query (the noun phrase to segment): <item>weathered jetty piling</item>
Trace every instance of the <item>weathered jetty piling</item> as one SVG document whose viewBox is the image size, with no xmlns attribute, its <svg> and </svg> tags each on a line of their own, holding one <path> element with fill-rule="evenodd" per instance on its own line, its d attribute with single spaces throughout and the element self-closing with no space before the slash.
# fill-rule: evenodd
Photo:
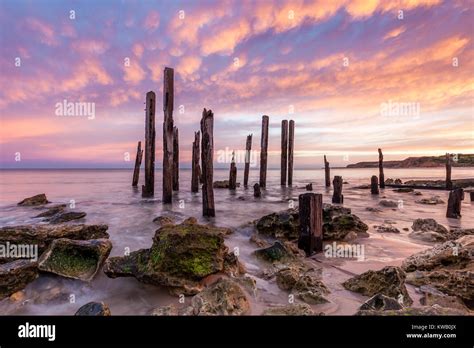
<svg viewBox="0 0 474 348">
<path fill-rule="evenodd" d="M 371 194 L 379 194 L 378 180 L 377 176 L 373 175 L 371 178 Z"/>
<path fill-rule="evenodd" d="M 200 169 L 200 131 L 198 131 L 194 133 L 195 139 L 193 143 L 192 152 L 192 169 L 191 188 L 191 192 L 198 192 L 199 190 L 200 174 L 201 176 Z"/>
<path fill-rule="evenodd" d="M 173 191 L 179 191 L 179 132 L 177 127 L 174 127 L 173 132 Z"/>
<path fill-rule="evenodd" d="M 155 152 L 155 115 L 156 97 L 154 92 L 152 90 L 146 94 L 146 109 L 145 132 L 145 185 L 142 186 L 142 197 L 150 197 L 154 196 L 154 174 Z"/>
<path fill-rule="evenodd" d="M 293 176 L 293 171 L 294 151 L 294 139 L 295 123 L 292 119 L 289 122 L 289 130 L 288 151 L 288 186 L 292 186 Z"/>
<path fill-rule="evenodd" d="M 262 189 L 266 187 L 267 162 L 268 140 L 269 117 L 265 115 L 262 118 L 261 142 L 260 163 L 260 176 L 259 185 Z"/>
<path fill-rule="evenodd" d="M 134 170 L 132 182 L 132 186 L 135 187 L 138 185 L 141 162 L 142 162 L 143 151 L 141 148 L 141 141 L 139 141 L 138 144 Z"/>
<path fill-rule="evenodd" d="M 448 153 L 446 153 L 446 189 L 451 190 L 452 190 L 453 186 L 451 176 L 452 168 L 452 164 L 451 155 Z"/>
<path fill-rule="evenodd" d="M 322 245 L 322 238 L 323 220 L 322 213 L 323 209 L 322 202 L 322 194 L 308 193 L 299 195 L 299 213 L 300 227 L 298 243 L 298 247 L 306 252 L 307 256 L 311 255 L 314 252 L 320 252 L 323 250 Z"/>
<path fill-rule="evenodd" d="M 383 154 L 381 148 L 378 148 L 379 160 L 379 177 L 380 183 L 379 181 L 380 187 L 381 188 L 385 188 L 385 183 L 383 167 Z"/>
<path fill-rule="evenodd" d="M 203 181 L 202 192 L 203 216 L 211 217 L 215 217 L 214 195 L 213 190 L 213 124 L 214 116 L 211 110 L 204 109 L 202 114 L 201 125 L 202 140 L 201 144 L 202 176 Z"/>
<path fill-rule="evenodd" d="M 164 71 L 163 100 L 164 121 L 163 124 L 163 186 L 162 199 L 163 203 L 172 203 L 173 176 L 173 127 L 174 129 L 173 120 L 174 92 L 174 70 L 170 68 L 166 67 Z"/>
<path fill-rule="evenodd" d="M 260 198 L 261 196 L 261 192 L 259 183 L 255 183 L 253 187 L 254 189 L 254 197 L 256 198 Z"/>
<path fill-rule="evenodd" d="M 343 200 L 342 189 L 343 183 L 342 176 L 334 176 L 333 183 L 333 190 L 332 203 L 343 204 Z"/>
<path fill-rule="evenodd" d="M 233 150 L 231 164 L 229 174 L 229 189 L 231 190 L 235 190 L 236 188 L 237 169 L 236 167 L 235 160 L 235 153 Z"/>
<path fill-rule="evenodd" d="M 282 120 L 281 127 L 281 186 L 285 186 L 287 182 L 288 159 L 288 120 Z"/>
<path fill-rule="evenodd" d="M 251 134 L 247 136 L 246 143 L 245 165 L 244 172 L 244 187 L 248 187 L 248 182 L 250 166 L 251 147 L 252 145 L 252 134 Z"/>
<path fill-rule="evenodd" d="M 462 188 L 456 188 L 458 189 L 451 190 L 449 196 L 447 207 L 447 210 L 446 217 L 451 218 L 460 218 L 461 216 L 461 201 L 464 200 L 464 192 Z"/>
<path fill-rule="evenodd" d="M 326 155 L 324 155 L 324 159 L 325 177 L 325 185 L 326 187 L 330 187 L 331 186 L 330 181 L 330 170 L 329 163 L 326 158 Z"/>
<path fill-rule="evenodd" d="M 474 202 L 474 191 L 472 191 L 468 192 L 470 193 L 470 201 L 473 202 Z"/>
</svg>

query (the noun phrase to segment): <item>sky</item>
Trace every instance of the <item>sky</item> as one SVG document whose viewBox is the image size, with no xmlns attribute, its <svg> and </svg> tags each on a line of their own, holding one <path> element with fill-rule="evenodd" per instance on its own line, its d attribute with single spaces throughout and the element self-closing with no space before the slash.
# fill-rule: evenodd
<svg viewBox="0 0 474 348">
<path fill-rule="evenodd" d="M 214 111 L 214 142 L 216 167 L 228 165 L 221 155 L 226 151 L 243 151 L 247 134 L 253 134 L 253 150 L 260 151 L 261 115 L 270 116 L 269 147 L 269 168 L 279 168 L 281 121 L 293 119 L 295 123 L 295 168 L 321 168 L 325 153 L 332 166 L 344 166 L 350 163 L 378 159 L 377 148 L 382 147 L 386 160 L 402 159 L 411 156 L 474 152 L 474 59 L 473 40 L 474 6 L 472 1 L 401 0 L 393 1 L 360 0 L 214 1 L 118 1 L 0 0 L 0 168 L 74 168 L 133 167 L 137 143 L 144 140 L 145 122 L 144 100 L 148 90 L 157 94 L 156 133 L 156 165 L 162 166 L 162 109 L 163 69 L 170 66 L 175 72 L 174 121 L 180 132 L 180 157 L 182 167 L 189 167 L 193 140 L 204 108 Z M 81 115 L 79 110 L 60 109 L 66 103 L 87 105 L 89 113 Z"/>
</svg>

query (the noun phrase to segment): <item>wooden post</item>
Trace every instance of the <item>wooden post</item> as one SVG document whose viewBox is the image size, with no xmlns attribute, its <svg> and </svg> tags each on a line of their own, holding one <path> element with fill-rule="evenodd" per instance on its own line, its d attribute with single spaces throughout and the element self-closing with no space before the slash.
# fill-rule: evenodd
<svg viewBox="0 0 474 348">
<path fill-rule="evenodd" d="M 215 217 L 215 212 L 213 188 L 213 124 L 214 116 L 211 110 L 204 109 L 202 115 L 201 124 L 202 142 L 201 146 L 202 172 L 203 184 L 202 188 L 203 204 L 203 216 L 211 217 Z"/>
<path fill-rule="evenodd" d="M 174 127 L 173 130 L 173 191 L 179 191 L 179 132 L 177 127 Z"/>
<path fill-rule="evenodd" d="M 135 187 L 138 185 L 141 162 L 142 162 L 143 151 L 141 148 L 141 141 L 138 142 L 137 151 L 135 165 L 132 183 L 132 186 Z"/>
<path fill-rule="evenodd" d="M 294 137 L 295 123 L 292 119 L 289 122 L 289 133 L 288 154 L 288 186 L 292 186 L 293 176 L 293 169 L 294 149 Z"/>
<path fill-rule="evenodd" d="M 265 188 L 266 186 L 267 159 L 268 139 L 269 116 L 263 115 L 262 118 L 261 142 L 260 165 L 260 177 L 259 184 L 261 188 Z"/>
<path fill-rule="evenodd" d="M 151 91 L 146 94 L 146 99 L 145 142 L 145 185 L 142 185 L 142 197 L 150 197 L 154 196 L 154 174 L 155 152 L 155 113 L 156 97 L 154 92 Z"/>
<path fill-rule="evenodd" d="M 173 117 L 174 95 L 174 70 L 166 67 L 164 70 L 163 103 L 164 118 L 163 127 L 163 186 L 162 199 L 163 203 L 172 203 L 173 175 Z"/>
<path fill-rule="evenodd" d="M 254 196 L 255 198 L 259 198 L 261 197 L 261 193 L 260 186 L 258 183 L 255 183 L 253 189 L 254 187 Z"/>
<path fill-rule="evenodd" d="M 385 183 L 383 167 L 383 154 L 381 149 L 379 147 L 378 151 L 379 155 L 379 177 L 380 181 L 379 184 L 380 188 L 385 188 Z"/>
<path fill-rule="evenodd" d="M 231 190 L 235 190 L 236 188 L 236 184 L 237 170 L 235 162 L 235 152 L 233 151 L 232 155 L 232 159 L 230 168 L 229 177 L 229 189 Z"/>
<path fill-rule="evenodd" d="M 288 121 L 286 120 L 282 120 L 281 127 L 281 186 L 285 186 L 287 182 L 288 159 Z"/>
<path fill-rule="evenodd" d="M 379 194 L 378 180 L 377 176 L 373 175 L 371 178 L 371 194 Z"/>
<path fill-rule="evenodd" d="M 323 220 L 322 213 L 323 209 L 322 200 L 322 194 L 308 193 L 299 195 L 299 213 L 300 227 L 298 243 L 298 248 L 303 249 L 306 253 L 307 257 L 316 252 L 322 252 Z"/>
<path fill-rule="evenodd" d="M 199 163 L 200 155 L 199 150 L 200 152 L 200 131 L 198 131 L 194 133 L 195 137 L 195 139 L 193 143 L 192 154 L 192 171 L 191 188 L 191 192 L 197 192 L 199 191 L 200 171 L 200 167 Z"/>
<path fill-rule="evenodd" d="M 333 183 L 333 192 L 332 203 L 344 204 L 343 203 L 343 198 L 342 191 L 343 181 L 341 176 L 334 176 Z"/>
<path fill-rule="evenodd" d="M 306 188 L 306 191 L 313 191 L 313 187 L 311 182 L 310 184 L 307 184 L 305 188 Z"/>
<path fill-rule="evenodd" d="M 446 153 L 446 189 L 451 190 L 452 190 L 453 186 L 451 178 L 452 165 L 451 156 L 449 153 Z"/>
<path fill-rule="evenodd" d="M 325 185 L 326 187 L 330 187 L 331 186 L 330 181 L 330 170 L 329 163 L 326 158 L 326 155 L 324 155 L 324 159 L 325 175 Z"/>
<path fill-rule="evenodd" d="M 251 134 L 247 136 L 246 143 L 246 151 L 245 160 L 244 179 L 244 187 L 247 187 L 248 185 L 248 181 L 250 166 L 251 147 L 252 143 L 252 134 Z"/>
<path fill-rule="evenodd" d="M 447 212 L 446 217 L 451 218 L 460 218 L 461 216 L 461 201 L 464 200 L 464 192 L 462 188 L 456 188 L 458 189 L 451 190 L 449 196 L 447 208 Z"/>
<path fill-rule="evenodd" d="M 470 194 L 470 201 L 473 202 L 474 202 L 474 191 L 471 191 Z"/>
</svg>

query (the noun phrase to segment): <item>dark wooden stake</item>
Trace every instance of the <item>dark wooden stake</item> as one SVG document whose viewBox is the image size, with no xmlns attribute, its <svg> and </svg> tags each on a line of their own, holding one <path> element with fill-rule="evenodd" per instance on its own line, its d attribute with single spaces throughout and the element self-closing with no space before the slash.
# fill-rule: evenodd
<svg viewBox="0 0 474 348">
<path fill-rule="evenodd" d="M 343 181 L 341 176 L 334 176 L 333 183 L 333 192 L 332 203 L 344 204 L 343 203 L 343 198 L 342 191 Z"/>
<path fill-rule="evenodd" d="M 454 187 L 453 186 L 451 178 L 452 166 L 451 155 L 448 153 L 446 153 L 446 189 L 450 190 Z"/>
<path fill-rule="evenodd" d="M 163 186 L 162 199 L 163 203 L 172 203 L 173 175 L 173 119 L 174 93 L 174 70 L 166 67 L 164 70 L 163 104 L 164 117 L 163 128 Z"/>
<path fill-rule="evenodd" d="M 254 197 L 259 198 L 261 197 L 261 193 L 260 186 L 258 183 L 255 183 L 253 189 L 254 187 Z"/>
<path fill-rule="evenodd" d="M 248 182 L 250 166 L 251 147 L 252 143 L 252 134 L 251 134 L 247 136 L 246 143 L 246 152 L 245 159 L 244 178 L 244 187 L 246 187 L 248 186 Z"/>
<path fill-rule="evenodd" d="M 447 208 L 447 212 L 446 217 L 451 218 L 460 218 L 461 216 L 461 201 L 464 200 L 464 192 L 462 188 L 456 188 L 458 189 L 451 190 L 449 196 Z"/>
<path fill-rule="evenodd" d="M 294 137 L 295 123 L 292 119 L 289 122 L 289 133 L 288 154 L 288 186 L 292 186 L 293 176 L 293 171 L 294 151 Z"/>
<path fill-rule="evenodd" d="M 175 191 L 179 191 L 179 132 L 177 127 L 174 127 L 173 132 L 173 190 Z"/>
<path fill-rule="evenodd" d="M 385 183 L 383 167 L 383 154 L 381 149 L 379 147 L 378 151 L 379 155 L 379 176 L 380 182 L 379 184 L 380 188 L 385 188 Z"/>
<path fill-rule="evenodd" d="M 193 143 L 192 154 L 192 171 L 191 188 L 191 192 L 197 192 L 199 191 L 199 187 L 200 175 L 201 175 L 200 170 L 199 159 L 200 161 L 200 131 L 198 131 L 194 133 L 195 137 L 195 139 Z"/>
<path fill-rule="evenodd" d="M 260 177 L 259 184 L 261 188 L 265 188 L 266 186 L 267 159 L 268 139 L 269 117 L 265 115 L 262 118 L 261 142 L 260 165 Z"/>
<path fill-rule="evenodd" d="M 474 191 L 471 191 L 470 194 L 470 201 L 473 202 L 474 202 Z"/>
<path fill-rule="evenodd" d="M 373 175 L 371 178 L 371 194 L 379 194 L 378 180 L 377 176 Z"/>
<path fill-rule="evenodd" d="M 325 175 L 325 185 L 326 187 L 330 187 L 331 186 L 330 181 L 330 170 L 329 163 L 326 158 L 326 155 L 324 155 L 324 159 Z"/>
<path fill-rule="evenodd" d="M 229 177 L 229 189 L 231 190 L 235 190 L 236 188 L 236 184 L 237 170 L 235 162 L 235 152 L 233 151 L 232 155 L 232 159 L 230 168 Z"/>
<path fill-rule="evenodd" d="M 202 189 L 203 203 L 203 216 L 211 217 L 215 217 L 214 195 L 213 190 L 213 124 L 214 116 L 211 110 L 204 109 L 202 114 L 201 125 L 202 142 L 201 145 L 202 173 L 203 183 Z"/>
<path fill-rule="evenodd" d="M 141 163 L 142 161 L 143 151 L 141 148 L 141 141 L 138 142 L 137 151 L 135 165 L 132 183 L 132 186 L 135 187 L 138 185 L 140 170 Z"/>
<path fill-rule="evenodd" d="M 142 197 L 150 197 L 154 196 L 154 174 L 155 152 L 155 113 L 156 97 L 154 92 L 152 90 L 146 94 L 146 99 L 145 142 L 145 185 L 142 185 Z"/>
<path fill-rule="evenodd" d="M 285 186 L 287 182 L 288 160 L 288 120 L 282 120 L 281 127 L 281 186 Z"/>
<path fill-rule="evenodd" d="M 306 252 L 306 256 L 310 256 L 314 252 L 323 252 L 322 244 L 323 220 L 322 213 L 323 209 L 322 202 L 322 194 L 308 193 L 299 195 L 299 210 L 300 230 L 298 242 L 298 247 Z"/>
<path fill-rule="evenodd" d="M 307 184 L 305 188 L 306 188 L 306 191 L 312 191 L 313 189 L 312 183 L 308 184 Z"/>
</svg>

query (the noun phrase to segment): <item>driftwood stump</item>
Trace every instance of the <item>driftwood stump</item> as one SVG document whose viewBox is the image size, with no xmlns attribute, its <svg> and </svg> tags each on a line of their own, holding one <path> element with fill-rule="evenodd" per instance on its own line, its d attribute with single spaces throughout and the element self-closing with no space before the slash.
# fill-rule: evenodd
<svg viewBox="0 0 474 348">
<path fill-rule="evenodd" d="M 236 188 L 237 169 L 236 167 L 235 160 L 235 152 L 232 153 L 232 159 L 229 174 L 229 189 L 231 190 L 235 190 Z"/>
<path fill-rule="evenodd" d="M 451 190 L 453 187 L 452 178 L 451 180 L 452 164 L 452 158 L 450 154 L 448 153 L 446 153 L 446 189 Z"/>
<path fill-rule="evenodd" d="M 342 191 L 343 181 L 341 176 L 334 176 L 333 183 L 333 190 L 332 203 L 343 204 L 343 198 Z"/>
<path fill-rule="evenodd" d="M 164 121 L 163 124 L 163 179 L 162 177 L 163 186 L 162 199 L 163 203 L 172 203 L 173 177 L 173 134 L 174 136 L 173 127 L 174 88 L 174 70 L 170 68 L 164 68 L 164 75 L 163 100 Z"/>
<path fill-rule="evenodd" d="M 383 165 L 383 154 L 381 149 L 379 147 L 378 151 L 379 155 L 379 170 L 380 188 L 385 188 L 385 183 Z"/>
<path fill-rule="evenodd" d="M 154 174 L 155 152 L 155 115 L 156 97 L 154 92 L 151 91 L 146 94 L 146 109 L 145 132 L 145 185 L 142 185 L 142 197 L 150 197 L 154 196 Z"/>
<path fill-rule="evenodd" d="M 323 225 L 323 218 L 322 213 L 323 209 L 322 202 L 322 194 L 308 193 L 299 195 L 299 211 L 300 229 L 298 243 L 298 247 L 306 252 L 306 256 L 310 256 L 314 252 L 320 252 L 324 249 L 322 247 Z"/>
<path fill-rule="evenodd" d="M 281 186 L 285 186 L 287 182 L 288 159 L 288 121 L 286 120 L 282 120 L 281 129 Z"/>
<path fill-rule="evenodd" d="M 295 123 L 292 119 L 289 122 L 289 131 L 288 152 L 288 186 L 292 186 L 293 177 L 293 173 L 294 153 L 294 141 Z"/>
<path fill-rule="evenodd" d="M 255 183 L 253 187 L 254 189 L 254 197 L 259 198 L 261 197 L 261 193 L 260 186 L 258 183 Z"/>
<path fill-rule="evenodd" d="M 202 172 L 203 184 L 202 188 L 203 204 L 203 216 L 211 217 L 215 217 L 214 195 L 213 190 L 213 124 L 214 116 L 211 110 L 204 109 L 202 114 L 201 125 L 202 142 L 201 145 Z"/>
<path fill-rule="evenodd" d="M 326 155 L 324 155 L 324 159 L 325 177 L 325 185 L 326 187 L 330 187 L 331 186 L 330 181 L 330 170 L 329 163 L 326 158 Z"/>
<path fill-rule="evenodd" d="M 200 172 L 200 167 L 199 163 L 200 159 L 200 131 L 198 131 L 194 133 L 195 139 L 193 143 L 192 152 L 192 169 L 191 188 L 191 192 L 198 192 L 199 190 Z"/>
<path fill-rule="evenodd" d="M 265 115 L 262 118 L 261 142 L 260 163 L 260 177 L 259 184 L 261 188 L 265 188 L 266 186 L 267 159 L 268 139 L 269 117 Z"/>
<path fill-rule="evenodd" d="M 135 187 L 138 185 L 140 170 L 141 163 L 142 161 L 143 151 L 141 148 L 141 141 L 138 142 L 134 171 L 132 182 L 132 186 Z"/>
<path fill-rule="evenodd" d="M 377 176 L 373 175 L 371 178 L 371 194 L 379 194 L 378 180 Z"/>
<path fill-rule="evenodd" d="M 451 218 L 460 218 L 461 216 L 461 201 L 464 200 L 464 192 L 462 188 L 458 188 L 450 191 L 448 202 L 446 217 Z"/>
<path fill-rule="evenodd" d="M 174 127 L 173 132 L 173 190 L 175 191 L 179 191 L 179 132 L 177 127 Z"/>
<path fill-rule="evenodd" d="M 252 134 L 251 134 L 247 136 L 246 143 L 245 165 L 244 172 L 244 187 L 246 187 L 248 186 L 248 182 L 250 166 L 251 151 L 252 141 Z"/>
</svg>

